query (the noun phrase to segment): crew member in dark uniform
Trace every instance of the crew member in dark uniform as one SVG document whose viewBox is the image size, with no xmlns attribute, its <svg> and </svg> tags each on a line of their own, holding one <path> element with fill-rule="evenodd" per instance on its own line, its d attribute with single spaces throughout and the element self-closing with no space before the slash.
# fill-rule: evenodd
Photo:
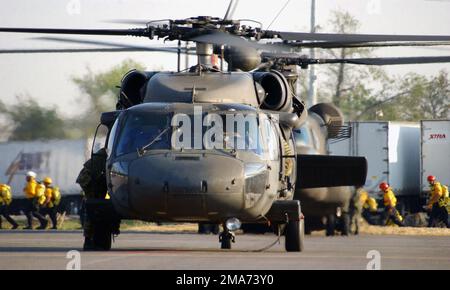
<svg viewBox="0 0 450 290">
<path fill-rule="evenodd" d="M 84 199 L 85 201 L 91 198 L 105 199 L 107 194 L 106 175 L 106 165 L 107 153 L 105 148 L 103 148 L 91 156 L 93 157 L 85 162 L 76 181 L 81 187 L 84 192 Z M 94 229 L 93 223 L 85 212 L 84 223 L 84 227 L 83 225 L 85 239 L 83 249 L 86 250 L 95 250 L 93 241 Z"/>
</svg>

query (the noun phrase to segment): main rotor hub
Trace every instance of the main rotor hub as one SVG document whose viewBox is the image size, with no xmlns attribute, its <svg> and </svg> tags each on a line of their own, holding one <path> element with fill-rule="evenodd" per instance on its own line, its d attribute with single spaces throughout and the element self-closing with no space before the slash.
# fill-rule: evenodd
<svg viewBox="0 0 450 290">
<path fill-rule="evenodd" d="M 183 19 L 175 20 L 151 21 L 147 23 L 147 27 L 149 38 L 153 40 L 153 37 L 163 38 L 167 40 L 179 40 L 188 41 L 190 38 L 204 34 L 210 33 L 217 31 L 227 32 L 231 34 L 248 38 L 260 39 L 262 34 L 262 24 L 256 21 L 250 20 L 245 20 L 245 22 L 257 23 L 258 27 L 254 27 L 247 25 L 241 25 L 241 20 L 229 20 L 216 17 L 206 16 L 199 16 Z"/>
</svg>

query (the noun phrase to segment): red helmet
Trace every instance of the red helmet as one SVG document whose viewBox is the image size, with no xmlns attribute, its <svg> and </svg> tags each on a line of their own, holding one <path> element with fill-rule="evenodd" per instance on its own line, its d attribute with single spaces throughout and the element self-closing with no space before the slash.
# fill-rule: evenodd
<svg viewBox="0 0 450 290">
<path fill-rule="evenodd" d="M 383 183 L 380 183 L 379 187 L 382 191 L 386 191 L 389 187 L 389 185 L 385 182 L 381 182 Z"/>
<path fill-rule="evenodd" d="M 427 177 L 428 182 L 434 182 L 436 180 L 435 176 L 430 175 L 430 176 Z"/>
</svg>

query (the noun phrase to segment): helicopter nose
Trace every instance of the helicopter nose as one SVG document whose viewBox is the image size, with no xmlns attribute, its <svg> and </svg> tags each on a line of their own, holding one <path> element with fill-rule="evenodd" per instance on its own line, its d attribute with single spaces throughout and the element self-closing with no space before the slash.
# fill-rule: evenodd
<svg viewBox="0 0 450 290">
<path fill-rule="evenodd" d="M 244 207 L 244 167 L 242 161 L 231 157 L 218 154 L 167 154 L 148 155 L 139 158 L 130 164 L 130 205 L 135 211 L 151 220 L 197 221 L 206 220 L 219 220 L 237 215 Z"/>
</svg>

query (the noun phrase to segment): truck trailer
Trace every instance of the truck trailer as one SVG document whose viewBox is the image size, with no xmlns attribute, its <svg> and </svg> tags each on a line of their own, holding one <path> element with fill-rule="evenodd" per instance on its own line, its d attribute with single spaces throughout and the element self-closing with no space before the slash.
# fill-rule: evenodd
<svg viewBox="0 0 450 290">
<path fill-rule="evenodd" d="M 364 188 L 370 195 L 380 201 L 382 197 L 378 186 L 382 182 L 388 182 L 393 189 L 399 201 L 399 208 L 403 211 L 416 212 L 420 210 L 422 202 L 420 192 L 420 140 L 421 132 L 419 123 L 378 121 L 365 121 L 363 122 L 349 122 L 348 125 L 351 126 L 352 133 L 350 138 L 341 140 L 334 142 L 332 141 L 328 144 L 329 154 L 333 155 L 362 156 L 366 157 L 368 162 L 368 170 L 366 182 Z"/>
<path fill-rule="evenodd" d="M 429 187 L 427 179 L 429 175 L 435 176 L 439 182 L 446 185 L 450 185 L 450 120 L 421 120 L 421 135 L 420 174 L 420 187 L 422 195 L 425 197 L 429 194 Z"/>
<path fill-rule="evenodd" d="M 11 211 L 16 214 L 20 212 L 24 199 L 23 189 L 25 185 L 25 176 L 27 171 L 33 171 L 37 173 L 37 180 L 39 181 L 48 176 L 52 178 L 54 185 L 59 187 L 62 197 L 61 208 L 69 213 L 76 214 L 80 206 L 81 196 L 81 189 L 76 182 L 77 176 L 85 161 L 89 158 L 90 146 L 93 140 L 81 139 L 76 140 L 57 140 L 17 141 L 0 143 L 0 179 L 0 183 L 7 183 L 12 187 L 13 203 L 11 206 Z"/>
</svg>

